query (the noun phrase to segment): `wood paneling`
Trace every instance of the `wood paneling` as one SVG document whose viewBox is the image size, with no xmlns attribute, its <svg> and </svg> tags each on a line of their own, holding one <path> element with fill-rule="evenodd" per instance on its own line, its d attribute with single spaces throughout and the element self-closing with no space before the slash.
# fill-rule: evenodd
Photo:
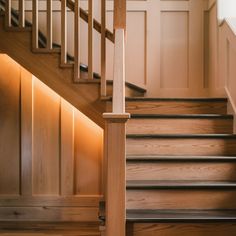
<svg viewBox="0 0 236 236">
<path fill-rule="evenodd" d="M 160 84 L 160 88 L 170 88 L 174 89 L 183 88 L 189 88 L 189 55 L 188 57 L 189 49 L 189 42 L 188 44 L 189 36 L 189 13 L 182 11 L 178 12 L 170 11 L 162 11 L 161 14 L 161 22 L 162 20 L 161 29 L 161 42 L 160 40 L 161 47 Z"/>
<path fill-rule="evenodd" d="M 39 81 L 35 79 L 34 82 L 34 98 L 33 102 L 34 110 L 33 142 L 33 194 L 59 194 L 59 123 L 60 101 L 60 97 L 47 87 Z"/>
<path fill-rule="evenodd" d="M 0 221 L 97 221 L 98 205 L 102 195 L 101 188 L 101 180 L 103 137 L 103 130 L 87 117 L 48 87 L 6 55 L 0 54 L 0 61 L 1 66 L 0 75 L 0 119 L 1 123 L 0 141 Z"/>
<path fill-rule="evenodd" d="M 75 111 L 75 126 L 74 130 L 75 134 L 75 154 L 74 152 L 75 158 L 75 193 L 77 194 L 88 195 L 101 194 L 101 181 L 102 145 L 103 140 L 102 139 L 102 135 L 103 131 L 97 126 L 92 122 L 86 118 L 83 114 L 78 111 Z"/>
<path fill-rule="evenodd" d="M 11 194 L 16 195 L 20 193 L 20 105 L 20 67 L 12 60 L 6 56 L 2 56 L 1 64 L 0 77 L 0 142 L 0 194 Z"/>
<path fill-rule="evenodd" d="M 21 71 L 21 173 L 22 171 L 21 178 L 21 195 L 32 195 L 32 165 L 33 145 L 33 137 L 32 139 L 33 131 L 33 103 L 32 105 L 33 99 L 33 81 L 32 76 L 29 72 L 22 68 Z"/>
</svg>

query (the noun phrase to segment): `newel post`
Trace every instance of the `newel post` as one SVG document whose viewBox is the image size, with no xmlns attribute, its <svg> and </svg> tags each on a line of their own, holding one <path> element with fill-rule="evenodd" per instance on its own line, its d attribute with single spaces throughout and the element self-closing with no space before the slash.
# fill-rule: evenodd
<svg viewBox="0 0 236 236">
<path fill-rule="evenodd" d="M 126 212 L 126 157 L 126 149 L 125 151 L 126 143 L 126 121 L 129 119 L 130 115 L 126 113 L 122 114 L 106 113 L 102 116 L 106 119 L 105 145 L 106 161 L 106 191 L 105 195 L 106 203 L 106 217 L 105 236 L 125 236 Z"/>
<path fill-rule="evenodd" d="M 128 113 L 125 113 L 125 39 L 126 17 L 126 0 L 114 0 L 114 28 L 115 32 L 114 59 L 113 91 L 112 104 L 112 113 L 104 113 L 103 116 L 106 122 L 105 131 L 105 142 L 104 146 L 105 160 L 105 167 L 106 173 L 105 180 L 105 192 L 106 208 L 105 213 L 106 217 L 105 232 L 105 236 L 125 236 L 126 212 L 126 123 L 130 116 Z"/>
</svg>

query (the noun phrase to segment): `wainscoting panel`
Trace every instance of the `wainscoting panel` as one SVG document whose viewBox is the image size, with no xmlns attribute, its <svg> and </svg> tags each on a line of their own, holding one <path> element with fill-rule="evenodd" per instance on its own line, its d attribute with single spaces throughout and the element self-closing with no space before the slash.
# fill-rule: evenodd
<svg viewBox="0 0 236 236">
<path fill-rule="evenodd" d="M 7 221 L 11 222 L 20 221 L 33 221 L 54 222 L 74 221 L 93 222 L 98 221 L 98 205 L 102 195 L 101 179 L 103 143 L 103 130 L 48 87 L 6 55 L 0 54 L 0 152 L 0 221 Z"/>
</svg>

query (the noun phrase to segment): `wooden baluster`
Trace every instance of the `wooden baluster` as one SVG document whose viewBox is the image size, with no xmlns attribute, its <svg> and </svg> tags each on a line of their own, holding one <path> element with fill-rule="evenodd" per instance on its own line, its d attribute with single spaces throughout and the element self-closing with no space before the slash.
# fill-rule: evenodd
<svg viewBox="0 0 236 236">
<path fill-rule="evenodd" d="M 66 0 L 61 0 L 61 64 L 66 64 L 67 62 L 67 11 Z"/>
<path fill-rule="evenodd" d="M 25 0 L 19 0 L 19 27 L 24 28 L 25 26 Z"/>
<path fill-rule="evenodd" d="M 39 49 L 38 48 L 38 0 L 33 0 L 33 12 L 32 29 L 32 44 L 33 50 Z"/>
<path fill-rule="evenodd" d="M 106 0 L 101 0 L 101 96 L 106 96 Z"/>
<path fill-rule="evenodd" d="M 79 0 L 75 0 L 74 15 L 74 28 L 75 26 L 74 33 L 74 80 L 75 82 L 79 80 L 80 74 L 80 9 L 79 11 L 80 7 Z"/>
<path fill-rule="evenodd" d="M 47 0 L 47 14 L 46 12 L 47 16 L 47 49 L 50 49 L 48 50 L 52 49 L 53 45 L 52 44 L 52 0 Z"/>
<path fill-rule="evenodd" d="M 6 0 L 6 4 L 5 15 L 5 27 L 7 28 L 12 26 L 11 21 L 11 0 Z"/>
<path fill-rule="evenodd" d="M 93 0 L 88 0 L 88 77 L 89 79 L 93 79 Z"/>
</svg>

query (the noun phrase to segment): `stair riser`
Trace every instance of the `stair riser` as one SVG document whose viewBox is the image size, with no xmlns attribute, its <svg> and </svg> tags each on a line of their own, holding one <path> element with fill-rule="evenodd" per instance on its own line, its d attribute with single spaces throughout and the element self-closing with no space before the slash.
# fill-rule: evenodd
<svg viewBox="0 0 236 236">
<path fill-rule="evenodd" d="M 127 101 L 126 104 L 126 112 L 128 112 L 132 114 L 226 114 L 227 112 L 227 106 L 226 102 L 222 101 L 198 102 L 193 102 L 189 101 L 185 102 L 177 101 Z"/>
<path fill-rule="evenodd" d="M 127 231 L 126 235 L 129 236 L 185 236 L 235 236 L 236 228 L 236 223 L 190 223 L 186 224 L 182 223 L 139 223 L 131 224 L 131 223 L 127 225 Z"/>
<path fill-rule="evenodd" d="M 236 155 L 236 139 L 212 138 L 127 138 L 127 154 L 132 155 L 188 155 L 205 156 Z"/>
<path fill-rule="evenodd" d="M 126 198 L 127 202 L 127 209 L 236 209 L 236 202 L 235 200 L 236 196 L 236 190 L 226 190 L 222 189 L 214 190 L 190 190 L 192 189 L 184 190 L 144 190 L 127 190 Z"/>
<path fill-rule="evenodd" d="M 233 119 L 191 119 L 192 118 L 186 119 L 161 119 L 130 119 L 127 124 L 127 133 L 130 134 L 218 134 L 224 134 L 233 132 Z"/>
<path fill-rule="evenodd" d="M 199 162 L 148 162 L 127 162 L 127 180 L 195 180 L 218 181 L 236 181 L 236 163 L 231 163 Z"/>
</svg>

